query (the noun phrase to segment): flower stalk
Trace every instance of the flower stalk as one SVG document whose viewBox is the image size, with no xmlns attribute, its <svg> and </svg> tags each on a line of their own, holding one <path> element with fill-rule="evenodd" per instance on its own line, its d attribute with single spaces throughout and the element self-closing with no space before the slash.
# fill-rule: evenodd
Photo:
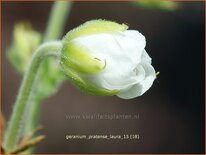
<svg viewBox="0 0 206 155">
<path fill-rule="evenodd" d="M 72 5 L 72 1 L 58 1 L 54 2 L 47 25 L 44 37 L 43 38 L 43 42 L 59 39 L 61 36 L 63 32 L 66 21 L 67 20 L 71 10 Z M 38 125 L 39 118 L 41 110 L 41 102 L 42 102 L 44 98 L 37 98 L 35 94 L 32 94 L 30 97 L 30 105 L 28 115 L 28 117 L 25 124 L 25 129 L 24 133 L 26 134 L 30 134 Z M 26 153 L 31 153 L 32 150 L 30 149 L 25 152 Z"/>
<path fill-rule="evenodd" d="M 54 56 L 54 57 L 58 56 L 58 52 L 62 49 L 62 45 L 61 41 L 56 41 L 54 42 L 49 42 L 42 45 L 36 50 L 33 56 L 29 66 L 26 71 L 18 94 L 17 99 L 15 103 L 10 122 L 9 123 L 8 129 L 6 133 L 4 146 L 7 154 L 8 153 L 10 152 L 14 149 L 17 142 L 19 138 L 19 135 L 23 118 L 26 108 L 27 107 L 29 106 L 30 102 L 28 102 L 29 97 L 33 89 L 35 89 L 34 83 L 37 76 L 38 70 L 41 64 L 44 60 L 46 58 L 50 56 Z"/>
<path fill-rule="evenodd" d="M 68 17 L 71 10 L 72 2 L 73 1 L 58 1 L 54 2 L 48 22 L 45 34 L 43 38 L 43 42 L 59 39 L 61 36 L 64 29 L 64 26 L 66 22 L 67 17 Z M 38 118 L 37 118 L 40 111 L 40 109 L 41 103 L 43 99 L 36 98 L 34 93 L 34 95 L 31 96 L 31 102 L 33 102 L 30 108 L 29 109 L 29 115 L 26 123 L 25 132 L 28 133 L 29 133 L 36 128 L 37 124 Z"/>
</svg>

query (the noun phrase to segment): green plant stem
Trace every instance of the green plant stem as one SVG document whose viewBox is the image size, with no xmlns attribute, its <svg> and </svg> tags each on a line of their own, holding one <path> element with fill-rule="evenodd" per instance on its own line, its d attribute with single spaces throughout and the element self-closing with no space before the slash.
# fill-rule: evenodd
<svg viewBox="0 0 206 155">
<path fill-rule="evenodd" d="M 61 51 L 62 45 L 61 41 L 56 41 L 54 42 L 49 42 L 42 45 L 36 50 L 32 58 L 29 66 L 26 72 L 25 72 L 23 80 L 17 97 L 9 124 L 8 129 L 6 132 L 4 147 L 5 147 L 6 153 L 8 153 L 14 149 L 19 138 L 19 134 L 22 122 L 26 108 L 27 107 L 29 107 L 30 102 L 28 102 L 29 97 L 31 93 L 35 86 L 34 83 L 36 78 L 38 74 L 37 73 L 40 66 L 40 65 L 46 57 L 51 56 L 58 56 L 60 49 Z"/>
<path fill-rule="evenodd" d="M 47 25 L 43 41 L 46 42 L 46 41 L 55 40 L 60 38 L 63 32 L 66 21 L 70 13 L 72 5 L 72 1 L 57 1 L 55 2 L 54 2 Z M 41 102 L 42 102 L 44 98 L 38 99 L 35 98 L 35 94 L 32 94 L 30 99 L 31 105 L 28 110 L 28 117 L 26 120 L 24 133 L 27 135 L 31 133 L 38 126 L 38 122 L 40 114 L 41 108 Z M 29 153 L 31 154 L 33 150 L 31 149 L 29 149 L 25 151 L 23 152 L 27 154 Z"/>
<path fill-rule="evenodd" d="M 32 103 L 30 103 L 30 106 L 28 110 L 29 112 L 27 113 L 28 115 L 25 121 L 26 122 L 25 125 L 25 129 L 24 131 L 25 135 L 28 135 L 32 133 L 35 129 L 36 128 L 38 127 L 38 123 L 37 125 L 39 118 L 39 114 L 41 109 L 40 108 L 41 106 L 40 105 L 42 101 L 42 99 L 40 100 L 38 100 L 32 97 L 36 95 L 31 92 L 32 94 L 30 95 L 31 99 L 27 101 Z M 37 80 L 36 82 L 38 82 Z"/>
<path fill-rule="evenodd" d="M 63 31 L 64 27 L 67 17 L 69 14 L 71 9 L 72 1 L 55 1 L 53 5 L 47 26 L 44 38 L 44 42 L 51 40 L 54 40 L 59 39 Z M 27 121 L 25 125 L 25 133 L 28 134 L 34 130 L 37 125 L 38 119 L 36 118 L 39 113 L 41 105 L 40 102 L 44 99 L 37 99 L 36 101 L 35 95 L 35 93 L 31 98 L 32 105 L 29 109 L 29 115 Z"/>
<path fill-rule="evenodd" d="M 44 41 L 49 41 L 57 39 L 61 36 L 63 31 L 62 31 L 65 25 L 66 20 L 68 15 L 69 15 L 71 9 L 72 3 L 73 2 L 68 0 L 66 1 L 56 1 L 53 5 L 52 9 L 47 26 L 44 38 Z"/>
<path fill-rule="evenodd" d="M 41 105 L 42 99 L 35 99 L 35 94 L 34 94 L 33 95 L 32 91 L 30 96 L 31 98 L 27 101 L 32 103 L 28 103 L 30 104 L 30 106 L 27 113 L 27 117 L 25 121 L 25 124 L 24 135 L 29 135 L 34 132 L 34 131 L 38 126 L 38 122 L 40 117 L 41 109 Z M 32 154 L 34 150 L 34 147 L 32 147 L 22 152 L 22 154 Z M 37 79 L 36 82 L 38 82 Z"/>
</svg>

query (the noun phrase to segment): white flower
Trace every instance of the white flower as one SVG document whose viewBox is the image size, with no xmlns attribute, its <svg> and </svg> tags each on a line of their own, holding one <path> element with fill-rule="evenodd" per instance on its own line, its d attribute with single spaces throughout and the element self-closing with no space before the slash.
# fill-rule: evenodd
<svg viewBox="0 0 206 155">
<path fill-rule="evenodd" d="M 77 72 L 78 76 L 82 79 L 88 83 L 90 83 L 96 87 L 111 91 L 119 90 L 114 94 L 121 98 L 126 99 L 134 98 L 140 96 L 146 92 L 152 85 L 156 75 L 155 71 L 151 64 L 151 59 L 145 50 L 146 43 L 145 38 L 142 34 L 135 30 L 124 30 L 122 31 L 108 31 L 97 33 L 93 33 L 86 35 L 79 36 L 74 38 L 69 41 L 70 45 L 82 50 L 83 51 L 92 58 L 101 63 L 101 68 L 98 72 L 92 73 Z"/>
</svg>

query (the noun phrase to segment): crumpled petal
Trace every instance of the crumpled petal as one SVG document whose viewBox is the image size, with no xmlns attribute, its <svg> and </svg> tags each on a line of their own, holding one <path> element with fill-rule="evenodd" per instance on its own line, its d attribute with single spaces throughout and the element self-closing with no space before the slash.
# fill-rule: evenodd
<svg viewBox="0 0 206 155">
<path fill-rule="evenodd" d="M 154 68 L 148 63 L 142 63 L 141 65 L 144 69 L 146 74 L 145 77 L 145 79 L 138 83 L 137 83 L 131 87 L 127 89 L 126 89 L 118 94 L 116 95 L 119 97 L 125 99 L 129 99 L 134 98 L 140 96 L 146 92 L 152 85 L 154 80 L 155 80 L 156 76 L 156 74 Z"/>
<path fill-rule="evenodd" d="M 151 64 L 151 60 L 152 60 L 150 56 L 148 54 L 144 48 L 142 55 L 142 57 L 141 61 L 144 62 L 149 62 L 147 63 Z"/>
</svg>

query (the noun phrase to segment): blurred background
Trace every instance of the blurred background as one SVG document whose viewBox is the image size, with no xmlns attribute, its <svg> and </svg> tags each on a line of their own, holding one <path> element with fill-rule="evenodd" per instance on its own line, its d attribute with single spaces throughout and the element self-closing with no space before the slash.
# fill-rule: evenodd
<svg viewBox="0 0 206 155">
<path fill-rule="evenodd" d="M 42 105 L 40 122 L 45 128 L 40 132 L 46 136 L 46 139 L 37 146 L 36 153 L 204 153 L 204 92 L 204 42 L 205 29 L 204 20 L 204 2 L 177 2 L 179 7 L 172 11 L 167 11 L 160 9 L 153 9 L 142 7 L 130 2 L 74 2 L 72 8 L 70 16 L 66 22 L 65 33 L 88 20 L 101 18 L 115 21 L 121 23 L 128 23 L 131 29 L 136 29 L 146 36 L 147 43 L 146 50 L 153 59 L 152 63 L 156 71 L 160 71 L 158 78 L 154 83 L 151 89 L 142 96 L 131 100 L 125 100 L 115 97 L 99 97 L 86 95 L 75 88 L 67 81 L 63 84 L 57 94 L 45 100 Z M 2 110 L 7 121 L 9 119 L 22 77 L 21 75 L 16 72 L 6 57 L 6 50 L 11 43 L 14 24 L 25 19 L 32 23 L 33 28 L 43 33 L 45 29 L 51 8 L 53 2 L 2 2 L 2 104 Z M 71 134 L 134 134 L 140 134 L 140 140 L 66 140 L 64 135 Z M 138 114 L 140 119 L 132 120 L 67 120 L 65 116 L 71 114 Z"/>
</svg>

